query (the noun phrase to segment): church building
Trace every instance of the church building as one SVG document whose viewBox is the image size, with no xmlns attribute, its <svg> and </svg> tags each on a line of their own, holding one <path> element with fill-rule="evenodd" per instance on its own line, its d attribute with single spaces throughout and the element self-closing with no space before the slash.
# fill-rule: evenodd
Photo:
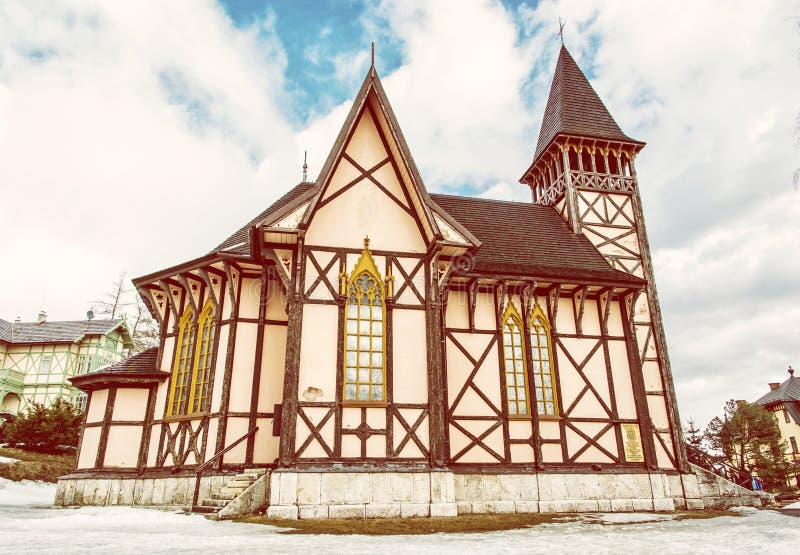
<svg viewBox="0 0 800 555">
<path fill-rule="evenodd" d="M 133 280 L 160 325 L 160 346 L 98 372 L 71 379 L 89 398 L 76 470 L 59 482 L 56 505 L 115 504 L 188 508 L 228 516 L 261 509 L 277 519 L 400 516 L 453 516 L 466 513 L 667 510 L 704 507 L 704 495 L 685 454 L 635 167 L 636 156 L 645 145 L 622 132 L 567 50 L 561 48 L 532 164 L 521 170 L 521 186 L 530 188 L 531 202 L 510 202 L 428 193 L 375 69 L 371 66 L 316 181 L 303 181 L 204 256 Z"/>
</svg>

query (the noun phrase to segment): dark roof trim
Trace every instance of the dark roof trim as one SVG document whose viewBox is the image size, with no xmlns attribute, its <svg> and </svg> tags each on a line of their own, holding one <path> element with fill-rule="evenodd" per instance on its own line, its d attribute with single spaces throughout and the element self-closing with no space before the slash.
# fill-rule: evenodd
<svg viewBox="0 0 800 555">
<path fill-rule="evenodd" d="M 101 370 L 80 376 L 74 377 L 69 379 L 73 386 L 85 392 L 94 391 L 100 389 L 105 389 L 115 386 L 138 386 L 145 387 L 163 382 L 169 377 L 169 372 L 157 371 L 119 372 Z"/>
<path fill-rule="evenodd" d="M 135 278 L 132 281 L 135 287 L 140 288 L 148 285 L 155 281 L 168 278 L 180 273 L 203 266 L 205 266 L 222 261 L 247 261 L 252 258 L 248 255 L 222 251 L 216 251 L 195 259 L 170 267 L 160 271 Z"/>
</svg>

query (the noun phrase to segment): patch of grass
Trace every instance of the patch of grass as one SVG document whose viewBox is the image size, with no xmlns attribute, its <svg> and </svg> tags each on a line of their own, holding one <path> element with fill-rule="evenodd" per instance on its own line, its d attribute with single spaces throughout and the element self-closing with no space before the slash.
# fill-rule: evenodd
<svg viewBox="0 0 800 555">
<path fill-rule="evenodd" d="M 265 516 L 248 516 L 235 519 L 239 522 L 271 525 L 284 529 L 279 533 L 288 534 L 373 535 L 422 535 L 440 533 L 481 533 L 508 530 L 567 520 L 578 515 L 562 513 L 530 513 L 526 514 L 498 514 L 466 515 L 450 518 L 410 518 L 362 519 L 293 520 L 269 519 Z M 676 512 L 675 520 L 713 518 L 724 516 L 742 516 L 738 512 L 721 510 Z"/>
<path fill-rule="evenodd" d="M 0 477 L 14 481 L 27 480 L 34 480 L 55 483 L 59 477 L 74 471 L 76 460 L 76 455 L 72 453 L 66 454 L 44 454 L 16 448 L 0 448 L 0 456 L 18 459 L 20 462 L 0 463 Z"/>
</svg>

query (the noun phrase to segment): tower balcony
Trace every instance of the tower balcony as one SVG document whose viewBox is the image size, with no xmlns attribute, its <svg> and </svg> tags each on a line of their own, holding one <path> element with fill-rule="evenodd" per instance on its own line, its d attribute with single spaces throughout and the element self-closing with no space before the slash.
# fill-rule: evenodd
<svg viewBox="0 0 800 555">
<path fill-rule="evenodd" d="M 571 170 L 560 173 L 552 180 L 546 178 L 533 187 L 534 204 L 550 206 L 556 204 L 565 191 L 568 177 L 574 189 L 626 193 L 632 193 L 635 189 L 635 178 L 631 176 L 576 170 Z"/>
<path fill-rule="evenodd" d="M 21 371 L 7 368 L 0 368 L 0 388 L 9 391 L 16 391 L 21 392 L 24 382 L 25 373 Z"/>
</svg>

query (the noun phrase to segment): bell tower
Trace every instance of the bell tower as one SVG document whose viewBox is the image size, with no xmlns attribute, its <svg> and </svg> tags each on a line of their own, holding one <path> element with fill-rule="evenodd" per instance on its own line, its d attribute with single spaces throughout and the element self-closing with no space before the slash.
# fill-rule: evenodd
<svg viewBox="0 0 800 555">
<path fill-rule="evenodd" d="M 533 203 L 553 207 L 563 218 L 573 233 L 584 235 L 599 251 L 613 268 L 642 278 L 647 283 L 643 292 L 617 291 L 626 321 L 631 345 L 629 356 L 634 380 L 641 384 L 638 410 L 641 418 L 644 444 L 649 444 L 659 468 L 688 469 L 649 249 L 634 163 L 635 157 L 645 144 L 625 135 L 566 48 L 562 45 L 559 54 L 533 161 L 520 180 L 531 188 Z"/>
</svg>

